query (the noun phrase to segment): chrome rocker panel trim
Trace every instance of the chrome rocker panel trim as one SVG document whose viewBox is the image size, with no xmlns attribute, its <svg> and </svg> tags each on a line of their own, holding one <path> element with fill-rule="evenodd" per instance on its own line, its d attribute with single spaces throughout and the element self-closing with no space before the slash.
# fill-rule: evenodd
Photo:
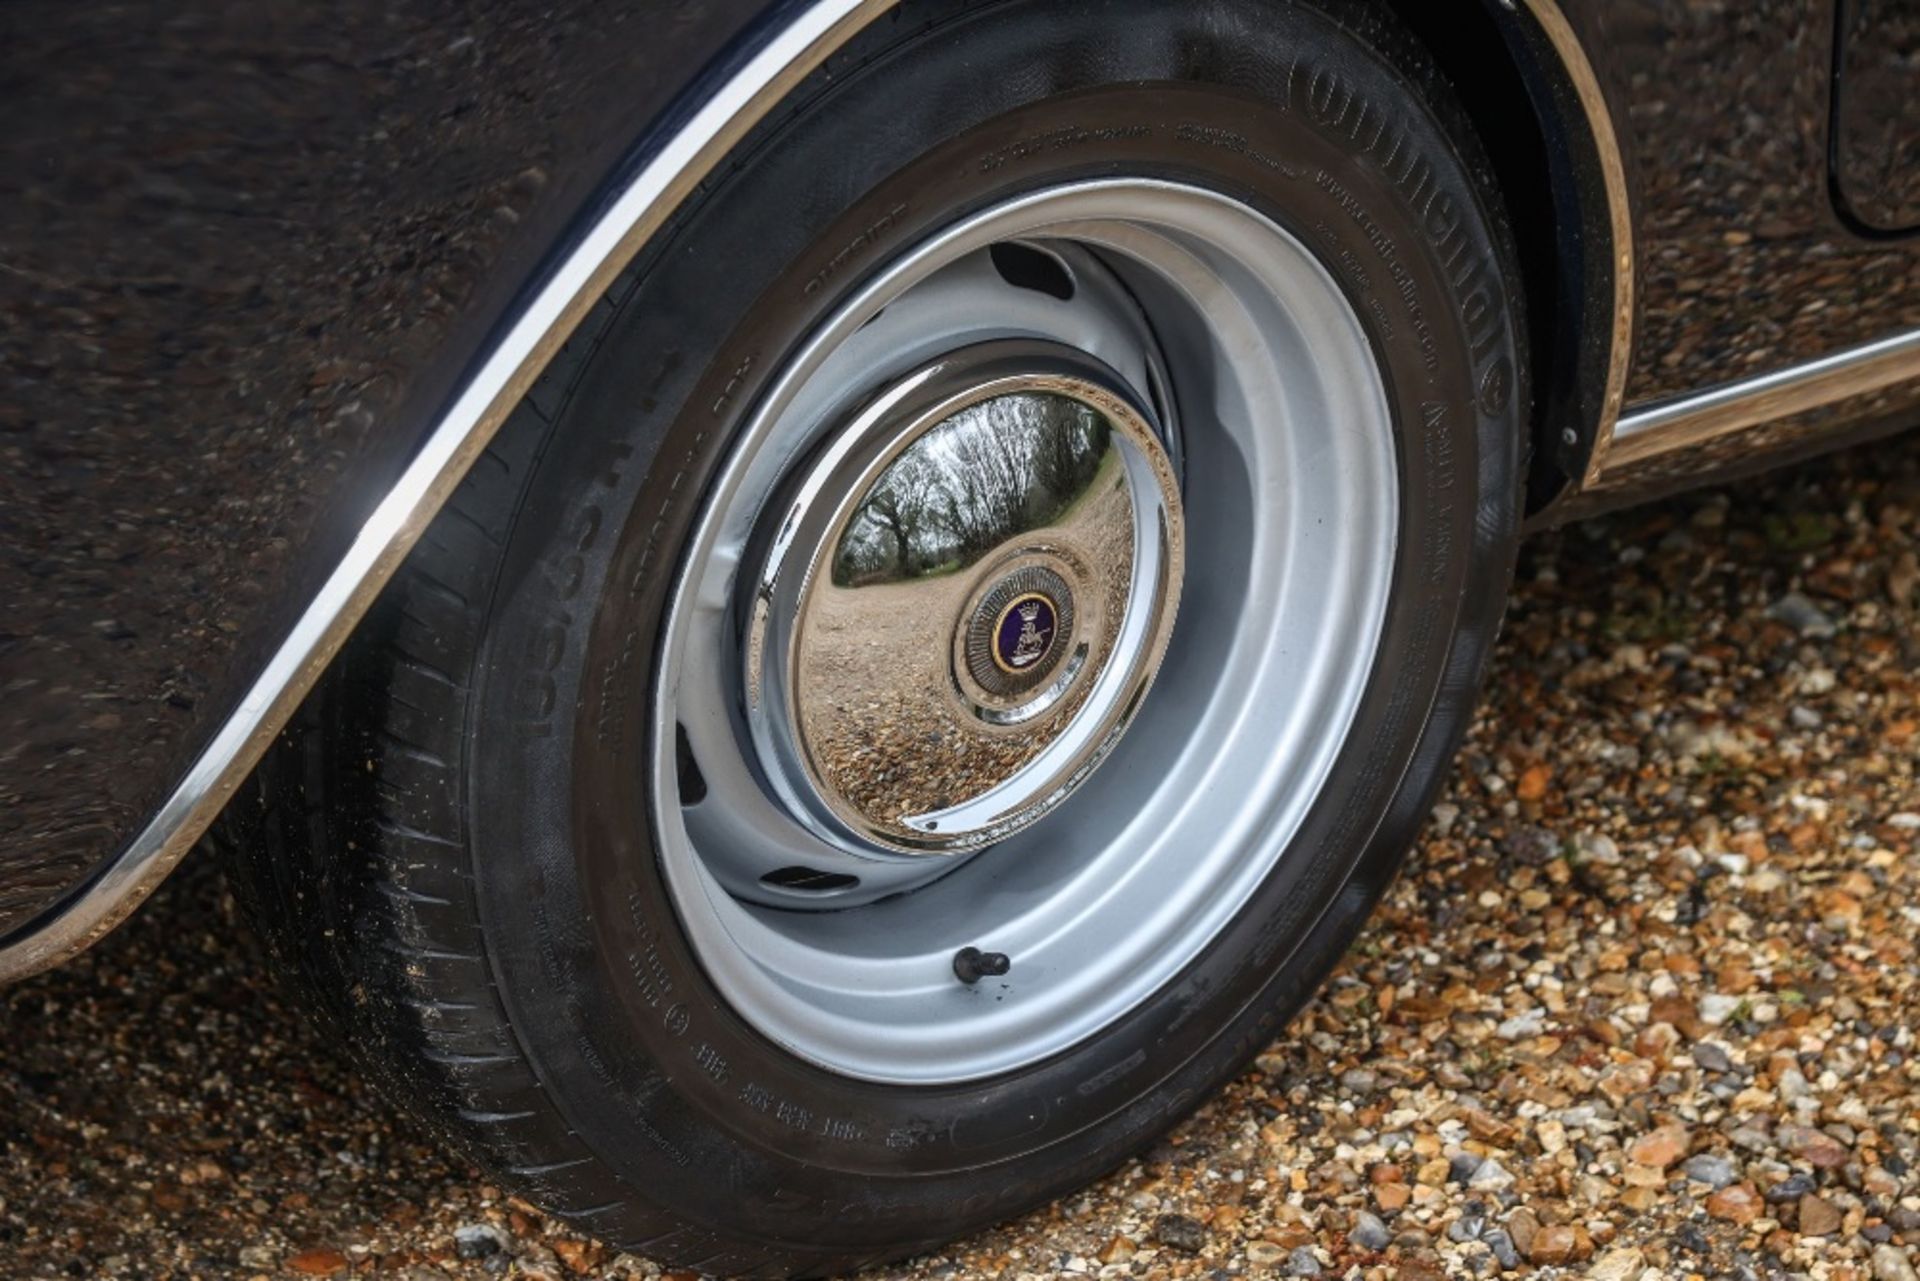
<svg viewBox="0 0 1920 1281">
<path fill-rule="evenodd" d="M 386 495 L 247 693 L 158 811 L 122 852 L 86 886 L 0 946 L 0 984 L 58 964 L 86 949 L 125 920 L 184 857 L 258 761 L 478 456 L 560 346 L 648 239 L 737 142 L 804 77 L 894 4 L 894 0 L 820 0 L 794 18 L 712 95 L 637 174 L 548 279 L 433 429 L 400 479 Z"/>
<path fill-rule="evenodd" d="M 1754 377 L 1635 407 L 1617 423 L 1601 479 L 1609 479 L 1628 466 L 1859 395 L 1870 393 L 1920 376 L 1920 329 L 1914 329 Z"/>
</svg>

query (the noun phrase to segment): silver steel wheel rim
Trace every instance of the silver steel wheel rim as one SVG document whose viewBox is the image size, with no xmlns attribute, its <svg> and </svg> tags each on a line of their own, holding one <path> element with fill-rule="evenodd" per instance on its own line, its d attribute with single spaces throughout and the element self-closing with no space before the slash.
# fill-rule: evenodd
<svg viewBox="0 0 1920 1281">
<path fill-rule="evenodd" d="M 955 1083 L 1011 1071 L 1066 1050 L 1126 1015 L 1193 961 L 1275 869 L 1321 791 L 1372 674 L 1391 580 L 1399 513 L 1393 420 L 1369 340 L 1339 286 L 1298 239 L 1248 206 L 1203 188 L 1122 178 L 1047 188 L 973 215 L 896 259 L 791 355 L 724 466 L 691 538 L 667 617 L 650 778 L 658 855 L 678 912 L 707 974 L 738 1013 L 763 1034 L 812 1064 L 859 1079 L 906 1084 Z M 1149 694 L 1128 707 L 1122 732 L 1064 798 L 1012 835 L 955 853 L 862 846 L 809 823 L 770 781 L 748 722 L 744 645 L 766 547 L 778 539 L 796 478 L 875 397 L 914 373 L 983 343 L 1039 344 L 1080 353 L 1122 382 L 1150 412 L 1186 496 L 1179 610 Z M 1011 244 L 1049 256 L 1072 284 L 1072 297 L 1010 282 L 989 247 Z M 1008 954 L 1012 972 L 969 985 L 955 978 L 953 955 L 967 946 Z"/>
</svg>

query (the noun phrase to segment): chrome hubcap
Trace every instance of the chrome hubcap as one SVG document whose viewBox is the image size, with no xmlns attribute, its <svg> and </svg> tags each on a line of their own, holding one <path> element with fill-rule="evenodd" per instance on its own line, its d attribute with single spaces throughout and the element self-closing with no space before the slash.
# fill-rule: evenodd
<svg viewBox="0 0 1920 1281">
<path fill-rule="evenodd" d="M 906 377 L 855 414 L 798 484 L 758 578 L 745 653 L 745 696 L 758 760 L 779 797 L 816 835 L 850 853 L 962 851 L 1006 838 L 1064 801 L 1117 742 L 1167 646 L 1177 606 L 1183 533 L 1177 484 L 1151 412 L 1116 373 L 1080 352 L 1041 343 L 1000 340 L 964 349 Z"/>
<path fill-rule="evenodd" d="M 1191 964 L 1285 857 L 1348 734 L 1376 657 L 1399 521 L 1393 420 L 1368 338 L 1345 295 L 1300 240 L 1240 202 L 1183 184 L 1115 178 L 1038 191 L 968 217 L 888 265 L 787 357 L 705 500 L 667 617 L 649 782 L 661 869 L 706 974 L 743 1019 L 799 1057 L 846 1076 L 905 1084 L 977 1080 L 1062 1052 L 1122 1017 Z M 1011 971 L 970 984 L 956 978 L 955 955 L 967 947 L 1011 957 Z"/>
</svg>

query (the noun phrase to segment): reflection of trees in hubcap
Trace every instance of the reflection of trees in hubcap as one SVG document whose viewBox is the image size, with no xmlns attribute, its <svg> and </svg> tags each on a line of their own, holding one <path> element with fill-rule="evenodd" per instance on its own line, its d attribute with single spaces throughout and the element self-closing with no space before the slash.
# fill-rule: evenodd
<svg viewBox="0 0 1920 1281">
<path fill-rule="evenodd" d="M 836 586 L 865 586 L 963 570 L 1016 535 L 1053 523 L 1086 494 L 1111 449 L 1110 428 L 1098 410 L 1070 397 L 1053 393 L 1022 392 L 993 398 L 967 408 L 928 431 L 905 450 L 863 498 L 834 552 L 832 577 Z"/>
</svg>

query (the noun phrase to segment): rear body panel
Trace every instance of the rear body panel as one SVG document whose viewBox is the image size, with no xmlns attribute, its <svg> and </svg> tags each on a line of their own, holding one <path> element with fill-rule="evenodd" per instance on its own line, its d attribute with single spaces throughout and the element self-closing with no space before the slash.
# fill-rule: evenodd
<svg viewBox="0 0 1920 1281">
<path fill-rule="evenodd" d="M 1827 165 L 1837 12 L 1829 0 L 1754 0 L 1705 6 L 1672 0 L 1580 5 L 1591 52 L 1605 66 L 1630 170 L 1635 210 L 1638 308 L 1625 414 L 1803 364 L 1920 328 L 1920 241 L 1864 235 L 1835 206 Z M 1552 515 L 1561 519 L 1680 487 L 1721 472 L 1751 470 L 1920 420 L 1920 364 L 1914 376 L 1741 431 L 1609 466 L 1594 485 Z M 1883 124 L 1909 148 L 1920 143 L 1920 117 L 1909 112 Z M 1907 102 L 1920 102 L 1920 72 L 1908 68 Z M 1913 10 L 1907 0 L 1875 6 L 1876 11 Z"/>
<path fill-rule="evenodd" d="M 800 8 L 734 0 L 677 3 L 461 6 L 408 0 L 275 10 L 190 0 L 162 19 L 54 3 L 10 7 L 0 61 L 15 119 L 0 143 L 0 478 L 0 689 L 0 947 L 42 925 L 147 822 L 239 700 L 508 316 L 615 180 L 660 145 L 719 69 Z M 1836 14 L 1830 1 L 1581 0 L 1560 5 L 1600 77 L 1626 160 L 1639 310 L 1626 393 L 1629 404 L 1692 393 L 1920 326 L 1920 243 L 1865 234 L 1836 208 L 1827 178 Z M 1782 450 L 1912 420 L 1920 377 L 1781 425 Z M 1617 502 L 1658 479 L 1623 470 L 1600 475 L 1599 496 Z M 1701 456 L 1663 457 L 1662 477 L 1695 477 Z M 1760 455 L 1723 442 L 1745 464 Z"/>
<path fill-rule="evenodd" d="M 9 6 L 0 48 L 11 118 L 0 138 L 0 303 L 5 395 L 0 397 L 1 564 L 0 937 L 20 928 L 122 845 L 156 808 L 262 666 L 395 476 L 523 286 L 673 101 L 746 30 L 762 5 L 745 0 L 599 5 L 390 3 L 266 6 L 195 2 L 133 18 L 110 7 L 50 3 Z"/>
</svg>

